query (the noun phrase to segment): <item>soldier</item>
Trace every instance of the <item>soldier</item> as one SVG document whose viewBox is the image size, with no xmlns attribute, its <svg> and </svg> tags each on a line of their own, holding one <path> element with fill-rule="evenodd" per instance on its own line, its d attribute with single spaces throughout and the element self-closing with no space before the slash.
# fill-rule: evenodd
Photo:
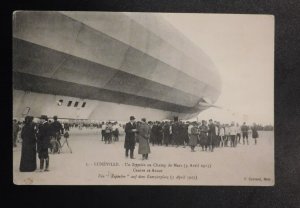
<svg viewBox="0 0 300 208">
<path fill-rule="evenodd" d="M 210 119 L 209 122 L 208 129 L 209 127 L 208 133 L 209 149 L 212 153 L 214 149 L 214 147 L 216 136 L 216 129 L 215 124 L 214 124 L 212 119 Z"/>
<path fill-rule="evenodd" d="M 220 143 L 220 123 L 216 121 L 214 121 L 215 129 L 215 133 L 216 135 L 214 141 L 214 145 L 215 147 L 219 147 Z"/>
<path fill-rule="evenodd" d="M 195 146 L 197 145 L 198 141 L 198 131 L 197 124 L 198 123 L 194 122 L 193 123 L 189 125 L 188 131 L 189 135 L 189 144 L 191 148 L 191 151 L 194 152 L 195 152 Z"/>
<path fill-rule="evenodd" d="M 178 117 L 174 117 L 174 123 L 172 125 L 172 135 L 174 140 L 174 144 L 176 145 L 177 148 L 180 144 L 180 126 L 178 122 Z"/>
<path fill-rule="evenodd" d="M 243 145 L 245 145 L 245 137 L 247 141 L 247 145 L 249 145 L 248 136 L 248 132 L 249 128 L 246 124 L 246 123 L 245 121 L 241 127 L 242 134 L 243 140 Z"/>
<path fill-rule="evenodd" d="M 105 132 L 106 126 L 105 122 L 102 122 L 101 129 L 101 140 L 104 141 L 105 137 Z"/>
<path fill-rule="evenodd" d="M 157 141 L 158 145 L 162 145 L 163 137 L 163 123 L 158 122 L 157 127 Z"/>
<path fill-rule="evenodd" d="M 44 165 L 44 161 L 46 161 L 46 164 L 45 171 L 49 171 L 49 160 L 48 149 L 50 145 L 50 140 L 51 132 L 50 127 L 48 122 L 48 118 L 46 115 L 42 115 L 40 118 L 40 124 L 38 128 L 37 140 L 38 148 L 38 156 L 40 160 L 40 171 L 43 171 Z"/>
<path fill-rule="evenodd" d="M 135 135 L 137 131 L 137 126 L 135 122 L 135 118 L 134 116 L 130 116 L 130 122 L 127 123 L 125 127 L 125 134 L 126 132 L 125 138 L 124 147 L 126 151 L 125 152 L 125 156 L 128 157 L 128 153 L 130 150 L 130 158 L 133 159 L 134 159 L 134 151 L 136 139 L 135 141 Z"/>
<path fill-rule="evenodd" d="M 204 120 L 202 120 L 202 124 L 199 128 L 200 134 L 200 141 L 199 141 L 201 148 L 202 146 L 202 151 L 207 151 L 208 143 L 208 138 L 207 136 L 208 128 L 206 124 L 206 121 Z"/>
<path fill-rule="evenodd" d="M 155 143 L 156 145 L 158 142 L 157 135 L 158 137 L 157 133 L 158 131 L 158 127 L 157 122 L 154 122 L 152 126 L 150 135 L 152 144 L 153 147 Z"/>
<path fill-rule="evenodd" d="M 163 127 L 163 133 L 164 143 L 167 147 L 169 145 L 170 141 L 170 127 L 169 122 L 165 122 L 164 126 Z"/>
<path fill-rule="evenodd" d="M 119 141 L 119 135 L 118 124 L 116 121 L 112 127 L 114 141 Z"/>
<path fill-rule="evenodd" d="M 106 126 L 105 133 L 105 144 L 108 144 L 106 143 L 110 144 L 112 141 L 112 133 L 113 129 L 112 131 L 112 126 L 111 122 L 108 122 Z"/>
<path fill-rule="evenodd" d="M 225 142 L 224 144 L 226 135 L 225 129 L 225 125 L 223 124 L 224 125 L 220 125 L 220 136 L 219 134 L 220 138 L 220 142 L 219 146 L 222 147 L 226 146 L 225 145 Z"/>
<path fill-rule="evenodd" d="M 231 143 L 231 147 L 236 147 L 236 128 L 234 124 L 234 122 L 232 122 L 231 126 L 229 128 L 229 135 Z"/>
<path fill-rule="evenodd" d="M 254 140 L 256 146 L 257 143 L 257 138 L 259 137 L 257 127 L 258 126 L 254 123 L 252 127 L 252 137 Z"/>
<path fill-rule="evenodd" d="M 236 133 L 237 131 L 236 138 L 236 143 L 239 143 L 240 145 L 241 133 L 241 128 L 237 122 L 236 124 Z"/>
<path fill-rule="evenodd" d="M 184 147 L 184 149 L 186 145 L 189 145 L 189 137 L 188 128 L 188 124 L 184 124 L 183 122 L 182 127 L 182 134 Z"/>
<path fill-rule="evenodd" d="M 58 118 L 59 117 L 55 116 L 53 118 L 54 121 L 53 121 L 50 126 L 51 130 L 52 133 L 51 133 L 54 138 L 56 138 L 56 139 L 58 142 L 61 147 L 60 138 L 61 140 L 61 134 L 65 133 L 64 132 L 64 130 L 62 124 L 57 120 Z"/>
</svg>

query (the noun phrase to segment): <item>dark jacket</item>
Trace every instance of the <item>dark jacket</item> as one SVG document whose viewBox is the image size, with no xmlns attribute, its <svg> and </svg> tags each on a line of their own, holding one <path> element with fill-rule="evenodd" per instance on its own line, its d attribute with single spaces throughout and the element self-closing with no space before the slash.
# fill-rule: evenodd
<svg viewBox="0 0 300 208">
<path fill-rule="evenodd" d="M 126 133 L 125 137 L 124 148 L 127 149 L 134 149 L 135 147 L 135 135 L 136 133 L 132 131 L 132 130 L 137 128 L 136 123 L 131 124 L 130 122 L 126 124 L 125 129 L 125 133 Z"/>
<path fill-rule="evenodd" d="M 23 128 L 22 129 L 21 134 L 22 142 L 23 146 L 24 144 L 35 145 L 36 141 L 36 136 L 35 125 L 32 123 L 28 124 L 25 124 Z"/>
<path fill-rule="evenodd" d="M 208 127 L 209 128 L 208 132 L 208 136 L 211 137 L 212 135 L 212 137 L 216 136 L 216 128 L 215 124 L 211 123 L 213 124 L 209 124 Z"/>
<path fill-rule="evenodd" d="M 55 136 L 57 133 L 62 134 L 63 134 L 63 129 L 62 125 L 59 121 L 55 121 L 50 124 L 51 132 L 52 136 Z"/>
<path fill-rule="evenodd" d="M 259 137 L 257 128 L 258 127 L 254 126 L 252 128 L 252 138 L 258 138 Z"/>
<path fill-rule="evenodd" d="M 241 127 L 241 131 L 244 133 L 248 133 L 249 127 L 245 125 L 242 125 Z"/>
<path fill-rule="evenodd" d="M 50 140 L 51 132 L 50 126 L 48 122 L 44 122 L 46 123 L 41 124 L 38 126 L 38 130 L 37 139 L 38 149 L 44 149 L 49 148 L 50 144 Z"/>
</svg>

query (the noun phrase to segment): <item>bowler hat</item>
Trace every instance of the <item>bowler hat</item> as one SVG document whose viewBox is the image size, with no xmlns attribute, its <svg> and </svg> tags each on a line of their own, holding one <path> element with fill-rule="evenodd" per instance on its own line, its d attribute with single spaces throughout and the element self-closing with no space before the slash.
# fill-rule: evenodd
<svg viewBox="0 0 300 208">
<path fill-rule="evenodd" d="M 135 117 L 134 116 L 130 116 L 130 120 L 135 120 Z"/>
</svg>

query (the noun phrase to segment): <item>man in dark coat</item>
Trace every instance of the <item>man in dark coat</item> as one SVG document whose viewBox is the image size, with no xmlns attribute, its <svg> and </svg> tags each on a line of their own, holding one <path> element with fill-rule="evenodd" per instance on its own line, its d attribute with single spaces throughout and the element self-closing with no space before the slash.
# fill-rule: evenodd
<svg viewBox="0 0 300 208">
<path fill-rule="evenodd" d="M 184 124 L 183 122 L 182 126 L 182 130 L 183 138 L 182 137 L 183 141 L 184 147 L 187 145 L 189 145 L 189 139 L 188 128 L 188 124 Z"/>
<path fill-rule="evenodd" d="M 158 135 L 158 132 L 157 134 L 158 130 L 158 126 L 156 122 L 154 122 L 154 124 L 152 126 L 150 135 L 152 144 L 153 146 L 155 146 L 153 145 L 158 143 L 158 137 L 157 139 Z"/>
<path fill-rule="evenodd" d="M 42 171 L 44 167 L 44 161 L 46 161 L 46 166 L 45 171 L 49 171 L 49 160 L 48 149 L 50 145 L 51 130 L 48 122 L 48 118 L 46 115 L 42 115 L 40 118 L 40 124 L 38 128 L 37 140 L 38 148 L 38 156 L 40 160 L 40 171 Z"/>
<path fill-rule="evenodd" d="M 179 124 L 179 138 L 178 136 L 179 140 L 179 145 L 183 145 L 183 147 L 185 147 L 184 143 L 185 137 L 185 129 L 184 125 L 182 121 L 180 121 Z"/>
<path fill-rule="evenodd" d="M 57 116 L 55 116 L 53 117 L 54 121 L 53 121 L 50 126 L 51 130 L 51 135 L 56 138 L 56 139 L 61 146 L 60 140 L 61 138 L 61 134 L 65 133 L 64 132 L 64 130 L 62 124 L 56 119 L 58 119 Z"/>
<path fill-rule="evenodd" d="M 174 141 L 174 143 L 176 146 L 177 148 L 180 144 L 180 126 L 178 122 L 178 117 L 175 117 L 174 119 L 174 123 L 172 125 L 172 133 Z"/>
<path fill-rule="evenodd" d="M 210 119 L 209 122 L 208 129 L 209 127 L 208 132 L 209 149 L 212 153 L 214 149 L 215 140 L 216 136 L 216 129 L 215 124 L 214 124 L 212 119 Z"/>
<path fill-rule="evenodd" d="M 249 145 L 248 136 L 248 132 L 249 128 L 246 124 L 245 122 L 244 122 L 241 128 L 243 140 L 243 145 L 245 145 L 245 138 L 247 142 L 247 145 Z"/>
<path fill-rule="evenodd" d="M 258 129 L 256 124 L 254 123 L 251 129 L 252 129 L 252 137 L 254 140 L 256 146 L 257 143 L 257 138 L 259 137 L 258 133 Z"/>
<path fill-rule="evenodd" d="M 163 137 L 164 143 L 167 147 L 169 145 L 170 141 L 170 126 L 168 122 L 166 122 L 163 127 Z"/>
<path fill-rule="evenodd" d="M 206 124 L 206 121 L 204 120 L 202 120 L 202 124 L 203 125 L 199 126 L 200 136 L 200 141 L 199 141 L 201 148 L 202 146 L 202 151 L 207 151 L 207 149 L 209 145 L 207 133 L 208 132 L 208 128 Z"/>
<path fill-rule="evenodd" d="M 196 122 L 192 122 L 194 123 L 190 124 L 189 129 L 190 129 L 189 136 L 189 144 L 191 148 L 191 151 L 194 152 L 196 151 L 194 150 L 196 145 L 197 145 L 198 141 L 198 136 L 199 132 L 197 127 L 197 123 Z"/>
<path fill-rule="evenodd" d="M 134 150 L 136 141 L 135 136 L 135 135 L 137 131 L 137 126 L 135 122 L 135 118 L 134 116 L 130 116 L 130 122 L 127 123 L 125 127 L 125 134 L 126 132 L 125 138 L 124 147 L 126 151 L 125 152 L 125 156 L 128 157 L 128 153 L 130 150 L 130 158 L 133 159 L 134 159 Z"/>
<path fill-rule="evenodd" d="M 158 145 L 162 145 L 163 137 L 163 124 L 159 122 L 158 121 L 157 128 L 157 141 Z"/>
</svg>

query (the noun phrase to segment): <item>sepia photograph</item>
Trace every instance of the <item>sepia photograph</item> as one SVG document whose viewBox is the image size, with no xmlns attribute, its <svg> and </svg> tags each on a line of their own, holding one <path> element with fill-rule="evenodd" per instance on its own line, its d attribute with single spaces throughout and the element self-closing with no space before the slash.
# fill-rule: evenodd
<svg viewBox="0 0 300 208">
<path fill-rule="evenodd" d="M 76 11 L 15 11 L 12 16 L 13 22 L 12 42 L 13 74 L 12 86 L 13 96 L 12 106 L 13 122 L 12 142 L 13 166 L 13 183 L 17 185 L 128 185 L 211 186 L 272 186 L 276 185 L 274 171 L 274 36 L 275 20 L 273 15 L 251 14 L 171 13 Z"/>
</svg>

